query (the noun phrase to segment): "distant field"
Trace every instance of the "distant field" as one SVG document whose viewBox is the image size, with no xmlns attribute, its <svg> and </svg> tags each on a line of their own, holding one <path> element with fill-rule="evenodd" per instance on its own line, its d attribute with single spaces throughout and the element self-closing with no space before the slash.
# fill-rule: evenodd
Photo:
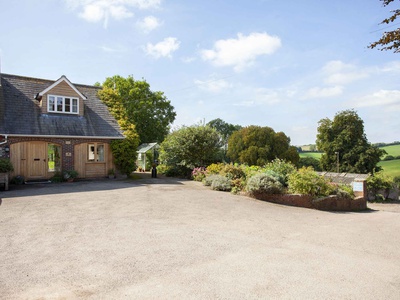
<svg viewBox="0 0 400 300">
<path fill-rule="evenodd" d="M 389 146 L 381 147 L 379 148 L 384 150 L 389 154 L 387 155 L 391 155 L 395 157 L 400 155 L 400 145 L 393 145 Z"/>
<path fill-rule="evenodd" d="M 300 153 L 299 154 L 300 158 L 311 157 L 318 159 L 320 159 L 322 154 L 323 153 L 313 152 L 302 152 Z"/>
<path fill-rule="evenodd" d="M 400 159 L 395 159 L 397 160 L 383 161 L 379 162 L 378 165 L 382 167 L 385 173 L 391 176 L 400 176 Z"/>
</svg>

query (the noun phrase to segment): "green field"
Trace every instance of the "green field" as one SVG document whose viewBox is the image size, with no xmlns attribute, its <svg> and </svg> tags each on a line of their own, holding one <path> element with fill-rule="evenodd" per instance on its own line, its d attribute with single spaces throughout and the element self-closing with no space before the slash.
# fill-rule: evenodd
<svg viewBox="0 0 400 300">
<path fill-rule="evenodd" d="M 400 145 L 393 145 L 389 146 L 381 147 L 379 148 L 384 150 L 389 154 L 387 155 L 391 155 L 395 157 L 398 156 L 400 156 Z"/>
<path fill-rule="evenodd" d="M 303 152 L 299 153 L 300 158 L 311 157 L 318 159 L 320 159 L 320 158 L 322 154 L 323 153 L 315 152 Z"/>
<path fill-rule="evenodd" d="M 400 176 L 400 159 L 395 159 L 397 160 L 383 161 L 379 162 L 378 165 L 382 167 L 385 173 L 389 175 L 394 177 L 396 176 Z"/>
</svg>

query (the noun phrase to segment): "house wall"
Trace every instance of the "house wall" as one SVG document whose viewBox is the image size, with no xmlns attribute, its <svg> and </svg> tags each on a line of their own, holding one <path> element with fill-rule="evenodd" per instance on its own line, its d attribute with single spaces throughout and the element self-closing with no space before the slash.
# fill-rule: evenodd
<svg viewBox="0 0 400 300">
<path fill-rule="evenodd" d="M 96 139 L 84 138 L 80 139 L 56 138 L 13 137 L 9 137 L 8 142 L 10 149 L 9 157 L 14 167 L 14 170 L 11 174 L 11 176 L 21 175 L 28 179 L 35 179 L 30 177 L 29 170 L 33 169 L 32 160 L 26 159 L 31 147 L 36 144 L 36 146 L 40 148 L 40 144 L 46 144 L 51 143 L 59 145 L 61 148 L 61 167 L 63 171 L 68 170 L 76 170 L 79 174 L 78 178 L 87 178 L 106 177 L 109 169 L 114 168 L 112 152 L 109 143 L 112 141 L 105 139 Z M 102 143 L 105 147 L 105 162 L 89 162 L 87 159 L 88 155 L 87 153 L 88 143 Z M 54 172 L 50 172 L 46 169 L 45 175 L 43 177 L 48 179 L 54 175 Z M 47 160 L 47 151 L 45 159 Z"/>
<path fill-rule="evenodd" d="M 42 113 L 48 113 L 47 109 L 48 95 L 56 95 L 61 96 L 78 98 L 79 100 L 79 115 L 82 116 L 84 115 L 84 100 L 81 98 L 79 96 L 65 81 L 61 82 L 47 93 L 43 95 L 42 99 L 40 102 L 41 109 Z"/>
</svg>

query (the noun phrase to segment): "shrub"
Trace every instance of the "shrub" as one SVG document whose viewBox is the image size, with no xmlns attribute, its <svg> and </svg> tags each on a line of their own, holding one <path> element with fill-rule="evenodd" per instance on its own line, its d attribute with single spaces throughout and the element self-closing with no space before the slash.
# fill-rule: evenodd
<svg viewBox="0 0 400 300">
<path fill-rule="evenodd" d="M 159 170 L 160 174 L 163 174 L 168 177 L 173 177 L 190 178 L 192 170 L 184 166 L 176 165 L 174 166 L 170 166 L 164 165 L 163 164 L 158 166 L 158 172 Z"/>
<path fill-rule="evenodd" d="M 395 155 L 395 159 L 400 159 L 400 155 L 396 156 Z"/>
<path fill-rule="evenodd" d="M 279 194 L 283 193 L 284 189 L 281 183 L 274 177 L 270 175 L 264 173 L 260 173 L 255 175 L 250 178 L 249 179 L 246 186 L 246 190 L 251 194 L 265 193 L 268 194 Z"/>
<path fill-rule="evenodd" d="M 231 187 L 231 183 L 229 179 L 223 176 L 219 175 L 214 175 L 216 176 L 212 182 L 211 187 L 213 190 L 224 191 L 231 191 L 232 185 Z"/>
<path fill-rule="evenodd" d="M 393 159 L 395 159 L 395 157 L 391 155 L 388 155 L 384 157 L 383 161 L 395 160 Z"/>
<path fill-rule="evenodd" d="M 329 181 L 323 177 L 318 175 L 313 169 L 312 167 L 306 167 L 308 168 L 303 167 L 296 172 L 290 174 L 288 179 L 289 191 L 292 193 L 302 194 L 306 194 L 310 195 L 314 197 L 319 196 L 325 196 L 329 195 L 329 194 L 332 189 L 329 185 Z"/>
<path fill-rule="evenodd" d="M 11 162 L 8 158 L 0 158 L 0 173 L 6 173 L 10 172 L 14 170 L 13 166 Z"/>
<path fill-rule="evenodd" d="M 393 179 L 394 185 L 398 188 L 400 188 L 400 176 L 395 176 Z"/>
<path fill-rule="evenodd" d="M 373 195 L 374 199 L 377 199 L 377 196 L 379 191 L 383 191 L 384 195 L 383 196 L 385 200 L 387 200 L 390 192 L 390 189 L 394 187 L 394 180 L 383 172 L 381 171 L 377 172 L 373 175 L 368 177 L 367 180 L 367 188 L 369 192 Z"/>
<path fill-rule="evenodd" d="M 197 181 L 201 181 L 200 182 L 206 177 L 207 171 L 205 167 L 197 167 L 199 168 L 194 168 L 191 174 L 193 179 L 193 180 Z"/>
<path fill-rule="evenodd" d="M 236 194 L 242 191 L 244 188 L 246 184 L 246 180 L 244 179 L 233 179 L 235 180 L 231 180 L 231 184 L 232 188 L 231 192 L 234 194 Z"/>
<path fill-rule="evenodd" d="M 336 191 L 336 195 L 340 198 L 347 199 L 354 199 L 355 197 L 355 195 L 352 186 L 344 184 L 339 184 Z"/>
<path fill-rule="evenodd" d="M 296 171 L 296 167 L 291 163 L 284 160 L 278 159 L 276 159 L 266 165 L 265 169 L 274 171 L 284 177 L 284 182 L 281 183 L 285 186 L 287 186 L 288 180 L 289 175 Z"/>
<path fill-rule="evenodd" d="M 224 164 L 222 163 L 214 163 L 210 165 L 205 169 L 207 169 L 207 173 L 210 174 L 219 174 L 222 170 L 224 168 Z"/>
<path fill-rule="evenodd" d="M 246 175 L 244 171 L 241 167 L 242 166 L 231 164 L 226 164 L 222 170 L 221 173 L 221 175 L 223 175 L 229 179 L 232 180 L 246 178 Z"/>
<path fill-rule="evenodd" d="M 214 180 L 215 179 L 220 176 L 222 175 L 212 174 L 212 175 L 206 176 L 202 181 L 203 185 L 207 186 L 211 186 L 211 185 Z"/>
</svg>

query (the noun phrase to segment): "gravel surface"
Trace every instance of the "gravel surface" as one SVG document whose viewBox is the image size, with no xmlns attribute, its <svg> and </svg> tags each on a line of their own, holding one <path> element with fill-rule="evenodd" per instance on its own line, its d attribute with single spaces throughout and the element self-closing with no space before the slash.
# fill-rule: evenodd
<svg viewBox="0 0 400 300">
<path fill-rule="evenodd" d="M 227 193 L 213 191 L 196 182 L 175 179 L 157 178 L 156 179 L 92 181 L 12 187 L 9 191 L 0 193 L 0 299 L 400 299 L 400 204 L 370 205 L 371 211 L 360 213 L 335 213 L 273 204 Z"/>
</svg>

